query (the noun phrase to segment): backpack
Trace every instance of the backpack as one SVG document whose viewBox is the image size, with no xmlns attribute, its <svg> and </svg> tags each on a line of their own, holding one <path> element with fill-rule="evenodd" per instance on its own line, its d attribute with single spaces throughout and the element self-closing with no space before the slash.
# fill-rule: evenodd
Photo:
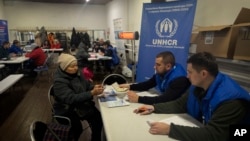
<svg viewBox="0 0 250 141">
<path fill-rule="evenodd" d="M 117 51 L 115 47 L 110 47 L 109 49 L 113 50 L 112 51 L 112 64 L 115 66 L 119 64 L 120 63 L 120 59 L 117 54 Z"/>
</svg>

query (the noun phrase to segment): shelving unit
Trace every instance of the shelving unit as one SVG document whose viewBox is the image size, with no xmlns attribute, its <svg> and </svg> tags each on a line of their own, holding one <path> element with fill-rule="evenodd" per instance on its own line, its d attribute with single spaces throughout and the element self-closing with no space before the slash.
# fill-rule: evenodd
<svg viewBox="0 0 250 141">
<path fill-rule="evenodd" d="M 217 58 L 217 60 L 219 67 L 220 71 L 230 76 L 249 92 L 250 92 L 250 62 L 246 61 L 234 60 L 229 59 Z"/>
</svg>

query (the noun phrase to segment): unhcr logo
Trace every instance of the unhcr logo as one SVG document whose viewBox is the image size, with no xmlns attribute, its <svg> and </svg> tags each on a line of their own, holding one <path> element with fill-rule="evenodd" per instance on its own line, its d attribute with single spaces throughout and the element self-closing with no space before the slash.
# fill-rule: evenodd
<svg viewBox="0 0 250 141">
<path fill-rule="evenodd" d="M 171 19 L 165 18 L 163 21 L 159 20 L 156 22 L 155 27 L 157 35 L 161 38 L 159 39 L 160 38 L 156 39 L 152 39 L 152 43 L 153 45 L 162 46 L 176 46 L 178 45 L 178 41 L 175 39 L 167 39 L 165 38 L 170 38 L 175 35 L 176 32 L 178 27 L 178 22 L 174 19 L 173 21 L 169 20 Z M 166 39 L 163 39 L 164 38 Z"/>
<path fill-rule="evenodd" d="M 170 37 L 174 36 L 178 28 L 178 22 L 174 19 L 172 22 L 169 18 L 165 18 L 163 21 L 159 20 L 156 22 L 155 26 L 156 32 L 159 37 L 166 37 L 170 38 Z"/>
</svg>

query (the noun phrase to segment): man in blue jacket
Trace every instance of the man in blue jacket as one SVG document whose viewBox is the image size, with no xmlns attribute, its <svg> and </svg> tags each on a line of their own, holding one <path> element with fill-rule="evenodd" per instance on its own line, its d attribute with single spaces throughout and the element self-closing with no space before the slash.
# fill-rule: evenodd
<svg viewBox="0 0 250 141">
<path fill-rule="evenodd" d="M 187 90 L 190 85 L 190 83 L 187 77 L 186 76 L 186 72 L 183 67 L 179 64 L 175 62 L 175 58 L 172 52 L 168 51 L 158 53 L 155 60 L 155 66 L 154 66 L 156 73 L 148 80 L 147 81 L 135 84 L 121 84 L 120 87 L 127 88 L 131 90 L 140 91 L 145 91 L 155 87 L 158 91 L 159 92 L 159 96 L 153 97 L 142 96 L 138 96 L 134 91 L 129 91 L 128 93 L 128 97 L 130 102 L 136 102 L 147 104 L 152 104 L 170 101 L 178 98 Z"/>
<path fill-rule="evenodd" d="M 236 82 L 226 75 L 219 72 L 217 63 L 215 58 L 209 53 L 205 52 L 201 52 L 193 55 L 188 59 L 187 64 L 188 77 L 192 85 L 190 87 L 189 92 L 178 99 L 171 102 L 161 103 L 153 105 L 145 105 L 140 107 L 134 111 L 135 113 L 146 114 L 152 113 L 150 112 L 171 114 L 172 113 L 186 113 L 190 115 L 205 125 L 202 127 L 196 127 L 182 126 L 174 123 L 168 124 L 160 122 L 154 122 L 150 124 L 151 126 L 149 132 L 153 134 L 169 135 L 169 137 L 179 140 L 192 141 L 225 141 L 229 140 L 229 133 L 230 125 L 233 125 L 242 123 L 246 123 L 250 120 L 249 115 L 249 110 L 250 96 L 248 92 L 239 86 Z M 140 113 L 140 108 L 146 109 L 145 111 Z"/>
<path fill-rule="evenodd" d="M 15 56 L 21 55 L 23 52 L 20 46 L 20 42 L 18 40 L 14 40 L 12 45 L 9 50 L 9 53 Z"/>
</svg>

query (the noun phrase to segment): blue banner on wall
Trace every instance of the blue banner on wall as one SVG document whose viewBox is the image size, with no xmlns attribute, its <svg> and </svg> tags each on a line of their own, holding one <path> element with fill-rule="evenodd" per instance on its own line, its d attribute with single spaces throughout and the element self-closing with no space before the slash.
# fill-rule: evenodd
<svg viewBox="0 0 250 141">
<path fill-rule="evenodd" d="M 136 82 L 140 82 L 144 81 L 149 78 L 151 78 L 154 73 L 154 69 L 155 57 L 159 52 L 166 51 L 171 51 L 175 56 L 176 62 L 181 64 L 186 69 L 186 63 L 188 55 L 188 52 L 190 44 L 190 40 L 192 29 L 195 12 L 196 6 L 196 0 L 186 0 L 184 1 L 176 1 L 160 3 L 143 3 L 143 10 L 141 27 L 141 31 L 138 60 L 136 78 Z"/>
<path fill-rule="evenodd" d="M 1 46 L 4 41 L 9 41 L 8 30 L 8 25 L 6 20 L 0 20 L 0 44 Z"/>
</svg>

